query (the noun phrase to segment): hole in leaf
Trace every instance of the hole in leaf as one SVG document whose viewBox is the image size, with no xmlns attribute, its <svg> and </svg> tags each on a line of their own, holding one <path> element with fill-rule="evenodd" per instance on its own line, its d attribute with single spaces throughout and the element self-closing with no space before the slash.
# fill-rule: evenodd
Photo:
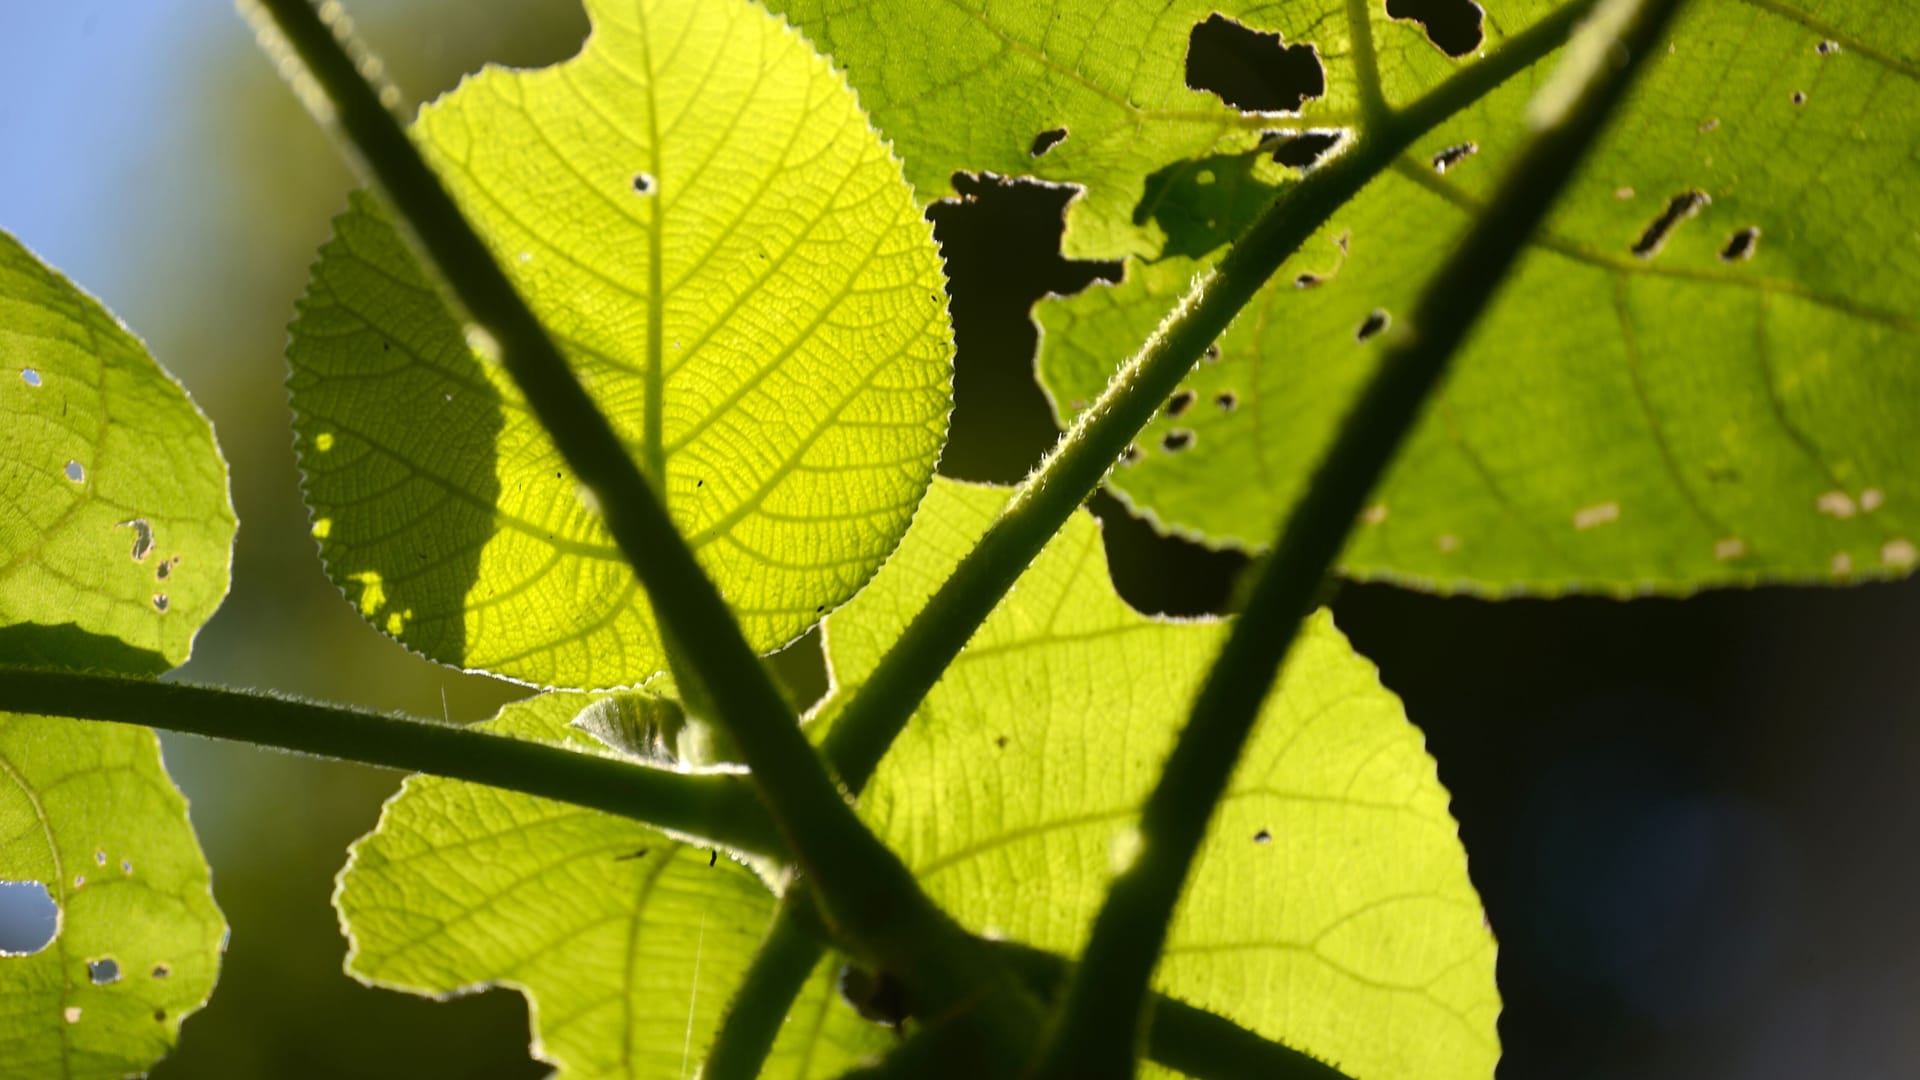
<svg viewBox="0 0 1920 1080">
<path fill-rule="evenodd" d="M 171 604 L 168 595 L 163 593 L 157 593 L 152 596 L 152 601 L 153 605 L 158 612 L 165 613 Z"/>
<path fill-rule="evenodd" d="M 1720 254 L 1721 259 L 1728 262 L 1741 261 L 1751 258 L 1755 253 L 1761 230 L 1756 226 L 1750 226 L 1735 231 Z"/>
<path fill-rule="evenodd" d="M 1710 197 L 1702 191 L 1694 189 L 1674 196 L 1663 211 L 1647 228 L 1632 248 L 1632 254 L 1643 259 L 1650 259 L 1662 248 L 1673 230 L 1679 223 L 1696 215 L 1702 207 L 1712 202 Z"/>
<path fill-rule="evenodd" d="M 1130 444 L 1121 454 L 1119 460 L 1120 464 L 1124 466 L 1133 466 L 1143 459 L 1144 453 L 1139 446 Z"/>
<path fill-rule="evenodd" d="M 1254 843 L 1264 845 L 1270 843 L 1272 839 L 1270 831 L 1263 828 L 1256 832 L 1253 837 Z"/>
<path fill-rule="evenodd" d="M 1163 449 L 1170 453 L 1177 453 L 1185 450 L 1193 444 L 1195 436 L 1191 430 L 1183 429 L 1175 429 L 1167 432 L 1163 437 L 1161 443 Z"/>
<path fill-rule="evenodd" d="M 1274 132 L 1264 134 L 1260 149 L 1271 148 L 1273 161 L 1278 164 L 1303 170 L 1313 167 L 1329 152 L 1342 142 L 1345 133 L 1339 130 L 1290 133 Z"/>
<path fill-rule="evenodd" d="M 52 942 L 58 930 L 59 910 L 46 885 L 37 881 L 0 880 L 0 956 L 24 956 L 39 952 Z"/>
<path fill-rule="evenodd" d="M 161 561 L 156 568 L 156 579 L 163 581 L 170 577 L 172 563 L 169 561 Z"/>
<path fill-rule="evenodd" d="M 117 962 L 110 957 L 88 962 L 89 978 L 94 985 L 107 985 L 118 981 L 121 977 L 121 971 Z"/>
<path fill-rule="evenodd" d="M 1792 101 L 1795 106 L 1803 106 L 1807 100 L 1807 94 L 1803 91 L 1795 91 L 1792 95 Z"/>
<path fill-rule="evenodd" d="M 1186 61 L 1186 83 L 1192 89 L 1212 92 L 1228 105 L 1249 112 L 1296 112 L 1305 101 L 1325 93 L 1325 73 L 1312 45 L 1285 45 L 1279 34 L 1256 31 L 1216 13 L 1191 30 Z"/>
<path fill-rule="evenodd" d="M 1216 406 L 1223 412 L 1231 412 L 1238 407 L 1238 397 L 1233 391 L 1222 391 L 1216 395 L 1214 401 Z"/>
<path fill-rule="evenodd" d="M 135 533 L 131 551 L 131 558 L 136 562 L 142 562 L 150 555 L 155 545 L 153 531 L 148 521 L 144 519 L 134 519 L 118 523 L 120 527 L 131 527 Z"/>
<path fill-rule="evenodd" d="M 85 468 L 78 461 L 70 460 L 64 467 L 65 476 L 71 481 L 78 483 L 85 480 Z"/>
<path fill-rule="evenodd" d="M 1464 57 L 1478 48 L 1484 38 L 1482 28 L 1483 10 L 1470 0 L 1387 0 L 1385 11 L 1390 18 L 1411 21 L 1420 25 L 1431 43 L 1451 58 Z"/>
<path fill-rule="evenodd" d="M 1192 404 L 1196 397 L 1195 391 L 1182 389 L 1170 397 L 1165 410 L 1167 416 L 1174 419 L 1185 413 Z"/>
<path fill-rule="evenodd" d="M 632 185 L 635 192 L 642 195 L 649 195 L 654 193 L 656 186 L 654 179 L 648 174 L 644 172 L 634 174 Z"/>
<path fill-rule="evenodd" d="M 105 866 L 107 861 L 107 856 L 104 850 L 97 850 L 95 856 L 96 865 Z"/>
<path fill-rule="evenodd" d="M 164 979 L 169 977 L 172 973 L 170 965 L 163 963 L 159 963 L 154 966 L 151 973 L 151 977 L 157 979 Z"/>
<path fill-rule="evenodd" d="M 1120 280 L 1122 263 L 1064 258 L 1060 251 L 1067 209 L 1082 190 L 1078 186 L 964 171 L 951 174 L 954 197 L 933 202 L 926 210 L 953 283 L 948 302 L 961 361 L 955 369 L 952 422 L 941 474 L 976 481 L 1014 482 L 1031 470 L 1033 461 L 1059 436 L 1052 409 L 1034 381 L 1031 359 L 1037 335 L 1030 308 L 1044 294 L 1073 295 L 1096 283 Z"/>
<path fill-rule="evenodd" d="M 1069 131 L 1064 127 L 1044 131 L 1035 136 L 1029 148 L 1029 156 L 1036 159 L 1043 156 L 1066 139 Z"/>
<path fill-rule="evenodd" d="M 1831 40 L 1823 40 L 1816 45 L 1816 52 L 1823 56 L 1836 54 L 1841 51 L 1841 47 L 1838 42 Z"/>
<path fill-rule="evenodd" d="M 1210 343 L 1203 351 L 1202 358 L 1203 362 L 1211 363 L 1216 362 L 1221 358 L 1221 351 L 1217 343 Z"/>
<path fill-rule="evenodd" d="M 1304 272 L 1297 276 L 1294 282 L 1296 288 L 1307 289 L 1316 287 L 1324 281 L 1321 277 L 1311 272 Z"/>
<path fill-rule="evenodd" d="M 1476 143 L 1469 141 L 1445 148 L 1433 157 L 1431 163 L 1432 167 L 1437 174 L 1444 174 L 1464 159 L 1476 153 L 1479 149 Z"/>
<path fill-rule="evenodd" d="M 24 367 L 21 371 L 21 376 L 28 386 L 33 387 L 38 387 L 42 385 L 42 376 L 37 370 L 31 367 Z"/>
<path fill-rule="evenodd" d="M 1366 341 L 1383 331 L 1390 324 L 1390 316 L 1384 309 L 1376 309 L 1368 314 L 1356 331 L 1356 340 L 1362 342 Z"/>
</svg>

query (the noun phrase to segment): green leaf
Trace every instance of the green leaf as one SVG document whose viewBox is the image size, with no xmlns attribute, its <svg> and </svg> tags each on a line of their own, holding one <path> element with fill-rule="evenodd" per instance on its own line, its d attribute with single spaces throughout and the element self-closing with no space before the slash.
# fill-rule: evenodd
<svg viewBox="0 0 1920 1080">
<path fill-rule="evenodd" d="M 162 768 L 157 738 L 145 728 L 0 713 L 0 887 L 37 892 L 37 882 L 59 910 L 53 940 L 27 955 L 0 953 L 0 1071 L 10 1076 L 113 1079 L 142 1074 L 173 1047 L 183 1019 L 203 1005 L 214 986 L 227 926 L 211 895 L 208 868 L 188 822 L 185 802 Z"/>
<path fill-rule="evenodd" d="M 228 496 L 226 472 L 209 424 L 180 387 L 111 313 L 0 231 L 0 507 L 0 655 L 10 662 L 153 675 L 186 661 L 195 634 L 226 595 L 235 522 Z"/>
<path fill-rule="evenodd" d="M 928 480 L 946 427 L 951 340 L 937 250 L 894 160 L 837 74 L 792 30 L 745 2 L 588 3 L 595 30 L 579 57 L 543 71 L 486 70 L 422 113 L 415 130 L 426 154 L 564 349 L 610 420 L 660 486 L 672 514 L 759 649 L 786 643 L 861 586 L 898 541 Z M 481 339 L 470 341 L 375 202 L 362 195 L 336 224 L 293 328 L 291 389 L 307 496 L 329 571 L 372 623 L 436 660 L 568 688 L 635 685 L 666 666 L 658 631 L 635 580 L 594 511 Z"/>
<path fill-rule="evenodd" d="M 752 873 L 734 862 L 625 819 L 478 785 L 414 775 L 388 805 L 376 830 L 356 843 L 334 899 L 351 944 L 348 972 L 369 984 L 442 997 L 497 985 L 519 989 L 531 1003 L 534 1054 L 571 1079 L 608 1076 L 679 1078 L 697 1073 L 733 989 L 743 976 L 774 912 L 775 899 Z M 882 1029 L 861 1021 L 831 990 L 832 966 L 824 965 L 809 984 L 774 1050 L 770 1076 L 832 1076 L 890 1039 Z M 585 695 L 550 694 L 509 706 L 484 727 L 497 732 L 588 748 L 599 744 L 568 722 L 593 700 Z"/>
<path fill-rule="evenodd" d="M 1218 813 L 1169 940 L 1156 987 L 1366 1077 L 1486 1077 L 1498 1056 L 1493 945 L 1432 760 L 1395 699 L 1322 613 L 1307 625 Z M 1223 622 L 1152 619 L 1133 611 L 1113 592 L 1094 520 L 1082 512 L 1051 542 L 924 702 L 861 798 L 863 817 L 902 855 L 931 896 L 973 929 L 1070 954 L 1078 952 L 1114 867 L 1126 860 L 1135 817 L 1223 636 Z M 815 721 L 816 731 L 830 726 L 835 705 L 856 691 L 898 632 L 992 521 L 1008 491 L 937 481 L 904 543 L 866 591 L 826 621 L 825 636 L 837 688 Z"/>
<path fill-rule="evenodd" d="M 1920 199 L 1912 134 L 1876 119 L 1920 109 L 1920 16 L 1889 7 L 1831 4 L 1812 14 L 1761 4 L 1702 0 L 1675 30 L 1672 53 L 1658 58 L 1458 360 L 1455 374 L 1367 512 L 1342 564 L 1348 575 L 1475 592 L 1683 592 L 1710 585 L 1842 581 L 1904 575 L 1920 561 L 1920 472 L 1911 467 L 1910 436 L 1920 422 L 1920 324 L 1910 296 L 1920 268 L 1912 208 Z M 1361 330 L 1409 308 L 1428 272 L 1471 223 L 1525 134 L 1524 109 L 1545 70 L 1535 68 L 1430 134 L 1331 220 L 1276 277 L 1143 435 L 1110 483 L 1160 526 L 1213 543 L 1257 547 L 1271 538 L 1375 356 Z M 1200 260 L 1130 264 L 1125 284 L 1043 304 L 1041 376 L 1065 422 L 1185 288 Z M 1678 214 L 1658 245 L 1652 227 L 1673 208 Z M 1477 150 L 1437 169 L 1451 147 Z"/>
<path fill-rule="evenodd" d="M 0 513 L 0 663 L 156 675 L 186 660 L 195 634 L 227 592 L 234 523 L 225 469 L 207 420 L 131 334 L 100 305 L 5 234 L 0 232 Z M 0 956 L 0 1073 L 73 1079 L 140 1075 L 174 1046 L 182 1020 L 204 1004 L 215 982 L 227 925 L 211 896 L 209 871 L 186 816 L 186 802 L 165 774 L 155 734 L 142 728 L 0 712 L 0 890 L 48 905 L 51 938 Z"/>
</svg>

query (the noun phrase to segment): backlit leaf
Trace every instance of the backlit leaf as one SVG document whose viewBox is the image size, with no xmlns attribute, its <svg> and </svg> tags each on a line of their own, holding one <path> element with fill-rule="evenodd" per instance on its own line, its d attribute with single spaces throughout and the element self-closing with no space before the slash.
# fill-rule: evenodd
<svg viewBox="0 0 1920 1080">
<path fill-rule="evenodd" d="M 773 914 L 775 900 L 758 878 L 739 864 L 622 818 L 477 785 L 415 775 L 389 803 L 376 830 L 356 843 L 334 900 L 351 943 L 348 971 L 374 985 L 440 997 L 495 984 L 519 989 L 529 999 L 535 1056 L 558 1066 L 563 1077 L 680 1078 L 697 1074 L 734 987 L 740 982 Z M 883 1029 L 860 1020 L 832 990 L 832 962 L 823 962 L 775 1046 L 768 1075 L 803 1077 L 832 1076 L 890 1039 Z M 597 751 L 599 743 L 568 723 L 591 699 L 585 695 L 551 694 L 509 706 L 486 729 Z"/>
<path fill-rule="evenodd" d="M 595 29 L 579 57 L 539 72 L 489 68 L 423 111 L 415 129 L 424 149 L 645 469 L 757 647 L 771 649 L 793 638 L 861 586 L 899 539 L 930 475 L 946 427 L 951 339 L 937 250 L 894 161 L 838 75 L 789 28 L 742 0 L 587 4 Z M 638 684 L 665 666 L 657 630 L 636 581 L 568 469 L 481 340 L 468 338 L 373 199 L 361 195 L 337 222 L 293 327 L 291 390 L 307 497 L 328 571 L 371 623 L 432 658 L 540 684 L 583 689 Z"/>
<path fill-rule="evenodd" d="M 1432 760 L 1397 702 L 1322 613 L 1310 619 L 1229 787 L 1176 918 L 1156 987 L 1365 1077 L 1488 1077 L 1497 1058 L 1494 948 Z M 903 857 L 932 897 L 972 928 L 1070 954 L 1079 951 L 1135 820 L 1225 632 L 1224 622 L 1151 619 L 1132 610 L 1112 591 L 1097 526 L 1082 512 L 1052 541 L 922 704 L 861 798 L 862 815 Z M 838 688 L 814 724 L 829 728 L 836 703 L 859 687 L 891 640 L 981 534 L 1008 492 L 937 480 L 904 544 L 867 590 L 825 622 L 826 641 Z"/>
</svg>

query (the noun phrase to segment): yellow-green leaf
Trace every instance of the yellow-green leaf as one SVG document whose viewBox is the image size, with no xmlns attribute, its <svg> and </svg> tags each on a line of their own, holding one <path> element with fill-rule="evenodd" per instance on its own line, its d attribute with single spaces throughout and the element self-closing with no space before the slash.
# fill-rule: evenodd
<svg viewBox="0 0 1920 1080">
<path fill-rule="evenodd" d="M 1322 613 L 1307 624 L 1215 818 L 1172 930 L 1156 987 L 1367 1078 L 1489 1077 L 1497 1057 L 1494 947 L 1434 765 L 1397 701 Z M 1112 589 L 1096 523 L 1082 512 L 1047 547 L 922 704 L 860 800 L 864 818 L 899 852 L 931 895 L 971 928 L 1069 954 L 1079 951 L 1115 866 L 1126 859 L 1134 821 L 1225 631 L 1223 622 L 1152 619 L 1131 610 Z M 985 529 L 1008 492 L 937 481 L 901 548 L 868 589 L 825 623 L 827 645 L 838 688 L 815 724 L 829 727 L 835 703 L 857 690 L 891 640 Z"/>
<path fill-rule="evenodd" d="M 666 499 L 671 513 L 760 649 L 784 644 L 861 586 L 898 541 L 930 475 L 946 427 L 951 340 L 937 250 L 895 162 L 839 76 L 793 30 L 742 0 L 589 2 L 594 30 L 580 56 L 544 71 L 486 70 L 423 112 L 414 130 L 425 151 Z M 480 339 L 469 339 L 377 205 L 363 195 L 337 223 L 292 329 L 292 395 L 307 497 L 328 571 L 371 623 L 436 660 L 541 684 L 582 689 L 637 684 L 665 666 L 657 629 L 635 579 L 564 463 Z"/>
<path fill-rule="evenodd" d="M 0 661 L 153 675 L 186 661 L 194 635 L 226 595 L 235 522 L 228 496 L 226 470 L 207 420 L 132 334 L 99 304 L 0 231 Z"/>
<path fill-rule="evenodd" d="M 68 1080 L 112 1080 L 144 1073 L 176 1044 L 182 1019 L 203 1005 L 215 983 L 227 926 L 211 895 L 208 867 L 188 821 L 185 801 L 163 771 L 156 736 L 145 728 L 0 713 L 0 885 L 18 898 L 39 895 L 58 911 L 51 939 L 25 955 L 0 951 L 0 1075 Z"/>
<path fill-rule="evenodd" d="M 684 845 L 633 821 L 515 793 L 417 775 L 389 803 L 376 830 L 356 843 L 334 900 L 351 943 L 348 971 L 374 985 L 440 997 L 493 985 L 517 988 L 530 1000 L 534 1056 L 558 1066 L 564 1078 L 681 1078 L 698 1074 L 731 993 L 744 974 L 774 912 L 774 899 L 755 874 L 722 855 Z M 809 983 L 773 1052 L 769 1074 L 802 1078 L 834 1075 L 889 1040 L 884 1030 L 862 1021 L 833 993 L 831 961 Z M 551 694 L 509 706 L 486 729 L 596 751 L 600 744 L 568 722 L 593 699 L 584 695 Z"/>
</svg>

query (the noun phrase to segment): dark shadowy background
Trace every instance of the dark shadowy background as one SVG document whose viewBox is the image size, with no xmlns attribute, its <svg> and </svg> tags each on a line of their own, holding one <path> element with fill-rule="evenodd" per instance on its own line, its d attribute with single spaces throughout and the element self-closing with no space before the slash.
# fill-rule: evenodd
<svg viewBox="0 0 1920 1080">
<path fill-rule="evenodd" d="M 1920 775 L 1920 581 L 1843 590 L 1762 590 L 1671 600 L 1475 601 L 1348 584 L 1333 599 L 1337 620 L 1406 702 L 1439 761 L 1501 949 L 1506 1077 L 1890 1077 L 1920 1074 L 1920 951 L 1909 928 L 1920 890 L 1910 858 L 1920 834 L 1910 778 Z M 284 326 L 350 178 L 224 6 L 184 0 L 11 2 L 0 20 L 0 224 L 75 277 L 139 331 L 212 416 L 230 461 L 241 527 L 232 597 L 202 635 L 184 679 L 265 687 L 470 721 L 523 691 L 419 661 L 364 625 L 321 574 L 298 497 L 282 383 Z M 347 843 L 371 827 L 397 776 L 182 738 L 167 739 L 168 764 L 188 793 L 234 933 L 219 991 L 157 1078 L 530 1077 L 523 1004 L 497 990 L 442 1004 L 361 987 L 339 971 L 344 946 L 327 900 Z M 1103 269 L 1058 259 L 1059 192 L 969 181 L 970 201 L 936 206 L 933 217 L 950 266 L 959 349 L 955 429 L 942 471 L 977 480 L 1017 481 L 1055 432 L 1029 371 L 1035 333 L 1026 308 L 1042 292 L 1079 289 Z M 352 6 L 404 91 L 424 101 L 485 61 L 544 64 L 576 49 L 585 24 L 567 0 L 371 0 Z M 1244 560 L 1161 539 L 1104 496 L 1097 499 L 1121 591 L 1143 611 L 1219 611 Z"/>
</svg>

